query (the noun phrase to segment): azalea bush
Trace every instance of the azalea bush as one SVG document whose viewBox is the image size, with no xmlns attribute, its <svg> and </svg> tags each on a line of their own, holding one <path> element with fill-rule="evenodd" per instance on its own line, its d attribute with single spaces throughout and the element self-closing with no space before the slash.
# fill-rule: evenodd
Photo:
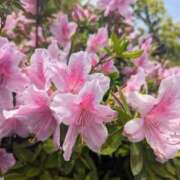
<svg viewBox="0 0 180 180">
<path fill-rule="evenodd" d="M 137 32 L 134 23 L 135 16 L 133 10 L 136 4 L 135 0 L 97 0 L 97 7 L 89 4 L 82 5 L 79 1 L 69 0 L 1 0 L 0 5 L 1 22 L 0 31 L 0 136 L 1 141 L 0 154 L 0 168 L 2 180 L 94 180 L 147 179 L 166 179 L 175 180 L 180 178 L 180 160 L 178 159 L 180 147 L 180 68 L 170 66 L 157 52 L 157 39 L 151 34 L 143 35 Z"/>
</svg>

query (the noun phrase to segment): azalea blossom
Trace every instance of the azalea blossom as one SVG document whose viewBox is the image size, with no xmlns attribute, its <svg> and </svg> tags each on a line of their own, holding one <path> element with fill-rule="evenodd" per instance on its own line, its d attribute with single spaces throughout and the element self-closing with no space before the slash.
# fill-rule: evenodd
<svg viewBox="0 0 180 180">
<path fill-rule="evenodd" d="M 179 88 L 180 80 L 180 76 L 172 76 L 162 80 L 159 90 L 158 96 L 159 97 L 155 98 L 149 95 L 144 95 L 137 93 L 139 92 L 134 92 L 129 95 L 129 101 L 130 105 L 134 108 L 140 113 L 141 117 L 130 121 L 125 125 L 124 130 L 124 135 L 127 136 L 130 141 L 135 142 L 139 142 L 145 138 L 153 150 L 159 161 L 163 162 L 176 156 L 176 152 L 180 149 L 180 115 L 179 111 L 180 105 L 180 93 Z"/>
<path fill-rule="evenodd" d="M 14 157 L 11 153 L 6 152 L 6 150 L 2 148 L 0 148 L 0 170 L 2 173 L 6 173 L 9 169 L 15 165 L 16 161 Z"/>
<path fill-rule="evenodd" d="M 99 9 L 105 10 L 105 15 L 109 15 L 111 13 L 109 12 L 114 12 L 114 11 L 119 13 L 120 14 L 125 17 L 129 16 L 130 12 L 132 15 L 132 10 L 131 5 L 135 3 L 135 0 L 98 0 L 97 3 L 97 7 L 98 5 Z"/>
<path fill-rule="evenodd" d="M 110 107 L 99 104 L 102 99 L 109 86 L 109 80 L 107 77 L 106 80 L 103 84 L 104 86 L 102 87 L 98 80 L 88 81 L 83 87 L 80 91 L 79 94 L 75 95 L 69 93 L 63 94 L 57 94 L 54 98 L 52 105 L 52 109 L 55 111 L 57 116 L 62 119 L 63 123 L 69 126 L 63 145 L 64 155 L 65 160 L 69 160 L 71 156 L 73 147 L 76 141 L 78 134 L 82 136 L 83 141 L 87 144 L 90 149 L 96 152 L 98 152 L 105 141 L 107 137 L 108 133 L 104 123 L 111 122 L 114 117 L 115 117 L 116 113 Z"/>
<path fill-rule="evenodd" d="M 23 90 L 28 84 L 29 82 L 26 76 L 22 72 L 22 71 L 19 67 L 20 63 L 24 58 L 26 56 L 19 51 L 17 49 L 14 44 L 9 42 L 8 40 L 4 38 L 0 38 L 0 107 L 2 108 L 8 109 L 13 107 L 13 101 L 12 92 L 16 92 L 16 93 Z"/>
<path fill-rule="evenodd" d="M 43 141 L 50 137 L 52 135 L 56 135 L 55 140 L 56 145 L 60 145 L 59 144 L 56 140 L 60 140 L 59 139 L 60 134 L 57 134 L 56 130 L 59 130 L 59 126 L 60 122 L 55 119 L 53 112 L 50 108 L 51 96 L 48 95 L 45 91 L 37 89 L 36 87 L 32 86 L 25 90 L 20 98 L 22 103 L 17 110 L 13 111 L 7 111 L 6 113 L 6 117 L 10 116 L 9 117 L 9 118 L 5 120 L 12 119 L 17 121 L 15 122 L 23 122 L 24 125 L 25 123 L 25 127 L 21 128 L 20 124 L 9 124 L 9 128 L 14 128 L 11 126 L 15 125 L 17 125 L 13 127 L 16 128 L 16 134 L 22 133 L 24 129 L 24 131 L 28 128 L 29 133 L 30 133 L 34 134 L 38 141 Z"/>
<path fill-rule="evenodd" d="M 87 43 L 87 51 L 90 52 L 94 52 L 94 53 L 98 51 L 101 48 L 103 48 L 107 46 L 108 40 L 108 32 L 106 27 L 103 27 L 99 29 L 97 33 L 97 34 L 90 35 Z"/>
<path fill-rule="evenodd" d="M 59 13 L 56 18 L 54 22 L 51 27 L 51 31 L 54 37 L 58 42 L 58 43 L 64 47 L 67 46 L 68 43 L 70 43 L 72 37 L 75 33 L 77 28 L 77 24 L 73 22 L 69 22 L 68 19 L 67 15 L 60 13 Z"/>
</svg>

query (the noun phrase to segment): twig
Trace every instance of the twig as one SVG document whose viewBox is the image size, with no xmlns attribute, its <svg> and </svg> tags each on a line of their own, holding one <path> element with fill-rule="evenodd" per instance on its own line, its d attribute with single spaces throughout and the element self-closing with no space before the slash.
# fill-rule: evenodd
<svg viewBox="0 0 180 180">
<path fill-rule="evenodd" d="M 37 49 L 39 45 L 39 12 L 40 0 L 36 0 L 36 24 L 35 37 L 35 45 Z"/>
</svg>

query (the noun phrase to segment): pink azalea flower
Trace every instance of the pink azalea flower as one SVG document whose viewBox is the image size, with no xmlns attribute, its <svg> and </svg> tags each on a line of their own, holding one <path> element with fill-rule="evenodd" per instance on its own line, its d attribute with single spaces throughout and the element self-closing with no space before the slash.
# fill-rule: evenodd
<svg viewBox="0 0 180 180">
<path fill-rule="evenodd" d="M 37 0 L 21 0 L 22 5 L 26 11 L 33 14 L 34 16 L 36 13 Z"/>
<path fill-rule="evenodd" d="M 58 139 L 58 136 L 60 136 L 60 134 L 58 135 L 56 131 L 56 130 L 60 128 L 58 127 L 60 123 L 55 118 L 52 110 L 51 110 L 49 105 L 51 101 L 51 97 L 44 91 L 38 89 L 34 87 L 29 87 L 23 94 L 20 98 L 22 100 L 23 104 L 17 109 L 15 113 L 12 113 L 12 111 L 6 112 L 6 113 L 11 115 L 11 119 L 15 119 L 24 123 L 25 123 L 30 133 L 35 134 L 36 137 L 38 141 L 43 141 L 50 137 L 52 135 L 56 135 L 55 139 L 59 140 Z M 16 126 L 16 128 L 19 127 L 20 126 Z M 20 132 L 22 131 L 18 131 L 18 133 Z M 59 142 L 56 143 L 59 144 Z"/>
<path fill-rule="evenodd" d="M 69 22 L 68 19 L 67 15 L 65 15 L 61 13 L 59 13 L 56 18 L 53 24 L 52 23 L 51 31 L 54 37 L 58 42 L 58 43 L 64 47 L 69 43 L 70 43 L 72 36 L 75 34 L 77 27 L 76 23 L 72 22 Z"/>
<path fill-rule="evenodd" d="M 179 88 L 180 80 L 180 76 L 172 76 L 163 80 L 161 83 L 159 90 L 158 96 L 159 97 L 155 98 L 149 95 L 144 95 L 134 92 L 129 95 L 129 99 L 131 106 L 137 110 L 141 114 L 141 118 L 131 120 L 125 125 L 124 130 L 124 135 L 126 135 L 130 141 L 135 142 L 139 142 L 145 138 L 153 150 L 159 161 L 163 162 L 176 156 L 176 152 L 180 149 L 180 114 L 179 110 L 180 104 L 180 93 Z"/>
<path fill-rule="evenodd" d="M 90 52 L 94 52 L 94 53 L 98 51 L 101 48 L 103 48 L 107 46 L 108 40 L 108 35 L 107 28 L 103 27 L 104 28 L 100 28 L 97 33 L 97 34 L 90 35 L 87 43 L 87 51 Z"/>
<path fill-rule="evenodd" d="M 13 155 L 14 154 L 8 153 L 7 153 L 5 149 L 1 148 L 0 149 L 0 170 L 2 173 L 6 173 L 9 169 L 15 165 L 16 161 Z"/>
<path fill-rule="evenodd" d="M 8 41 L 8 40 L 4 38 L 0 38 L 0 107 L 7 108 L 12 108 L 13 104 L 12 99 L 12 92 L 17 92 L 21 91 L 27 86 L 28 82 L 28 80 L 26 76 L 22 73 L 20 68 L 19 67 L 20 63 L 24 58 L 25 57 L 21 52 L 16 49 L 15 45 L 9 42 Z"/>
<path fill-rule="evenodd" d="M 80 91 L 78 95 L 74 95 L 70 93 L 64 94 L 58 94 L 54 97 L 54 101 L 52 104 L 52 108 L 56 113 L 59 118 L 61 118 L 63 123 L 69 126 L 63 145 L 64 155 L 65 160 L 69 160 L 71 156 L 73 147 L 76 141 L 78 134 L 80 134 L 87 145 L 91 149 L 96 152 L 98 152 L 105 141 L 107 137 L 108 133 L 104 123 L 110 122 L 115 117 L 116 113 L 110 107 L 100 104 L 100 100 L 101 101 L 105 93 L 108 89 L 109 84 L 109 80 L 110 79 L 106 78 L 106 82 L 102 83 L 106 86 L 101 87 L 101 85 L 98 80 L 88 81 Z"/>
<path fill-rule="evenodd" d="M 129 80 L 128 80 L 124 89 L 123 88 L 123 92 L 126 94 L 124 95 L 127 95 L 132 92 L 136 91 L 138 92 L 144 84 L 145 87 L 146 85 L 145 74 L 143 69 L 139 68 L 138 72 L 134 75 L 131 76 Z"/>
<path fill-rule="evenodd" d="M 52 74 L 51 79 L 54 83 L 59 91 L 59 92 L 63 93 L 68 92 L 75 93 L 79 92 L 79 91 L 87 80 L 88 76 L 89 71 L 90 73 L 91 67 L 90 58 L 88 54 L 85 52 L 80 52 L 72 54 L 69 60 L 69 64 L 68 65 L 60 63 L 55 64 L 53 68 L 52 69 Z"/>
<path fill-rule="evenodd" d="M 132 13 L 131 5 L 135 3 L 135 0 L 98 0 L 97 3 L 97 4 L 99 8 L 100 9 L 105 10 L 105 14 L 106 16 L 110 14 L 110 12 L 114 12 L 115 11 L 119 13 L 120 14 L 125 17 L 129 16 L 130 13 Z"/>
</svg>

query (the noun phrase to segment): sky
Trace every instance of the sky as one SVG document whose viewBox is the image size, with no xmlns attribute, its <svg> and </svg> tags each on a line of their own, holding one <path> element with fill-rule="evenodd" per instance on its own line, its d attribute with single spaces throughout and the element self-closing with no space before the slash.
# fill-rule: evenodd
<svg viewBox="0 0 180 180">
<path fill-rule="evenodd" d="M 164 0 L 165 4 L 166 7 L 169 15 L 173 17 L 174 21 L 179 22 L 180 22 L 180 0 Z M 95 0 L 90 0 L 94 3 L 97 1 Z"/>
<path fill-rule="evenodd" d="M 173 17 L 174 20 L 180 22 L 180 0 L 164 0 L 166 7 L 168 11 L 168 14 Z"/>
</svg>

